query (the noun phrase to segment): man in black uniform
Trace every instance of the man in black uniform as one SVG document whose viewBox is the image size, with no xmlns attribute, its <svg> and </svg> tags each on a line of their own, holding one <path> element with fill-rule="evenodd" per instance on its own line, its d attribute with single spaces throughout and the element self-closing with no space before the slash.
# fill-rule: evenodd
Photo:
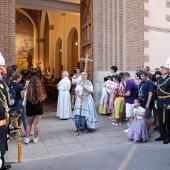
<svg viewBox="0 0 170 170">
<path fill-rule="evenodd" d="M 2 161 L 2 167 L 0 167 L 1 170 L 5 170 L 11 168 L 11 165 L 5 165 L 4 155 L 8 149 L 7 143 L 8 125 L 7 119 L 8 111 L 8 105 L 9 97 L 8 88 L 6 84 L 4 83 L 2 78 L 3 74 L 6 74 L 6 70 L 5 61 L 0 52 L 0 153 L 1 157 L 0 158 Z"/>
<path fill-rule="evenodd" d="M 163 144 L 168 144 L 170 141 L 170 80 L 169 69 L 169 65 L 165 65 L 161 67 L 162 71 L 162 76 L 157 79 L 157 103 L 155 103 L 155 105 L 158 109 L 159 125 L 159 129 L 160 137 L 156 138 L 155 141 L 163 141 Z"/>
</svg>

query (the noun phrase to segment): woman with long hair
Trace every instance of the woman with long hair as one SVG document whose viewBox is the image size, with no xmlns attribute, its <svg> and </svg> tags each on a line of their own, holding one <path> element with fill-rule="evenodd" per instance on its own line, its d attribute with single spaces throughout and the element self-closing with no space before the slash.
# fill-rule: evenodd
<svg viewBox="0 0 170 170">
<path fill-rule="evenodd" d="M 38 141 L 38 137 L 40 129 L 40 123 L 41 117 L 43 113 L 43 107 L 44 95 L 42 86 L 40 81 L 38 77 L 34 75 L 34 76 L 31 77 L 29 83 L 27 90 L 26 99 L 27 99 L 26 104 L 26 114 L 28 121 L 26 129 L 26 136 L 24 140 L 24 143 L 28 144 L 29 142 L 29 138 L 32 126 L 33 123 L 34 125 L 34 131 L 33 142 L 36 144 Z"/>
</svg>

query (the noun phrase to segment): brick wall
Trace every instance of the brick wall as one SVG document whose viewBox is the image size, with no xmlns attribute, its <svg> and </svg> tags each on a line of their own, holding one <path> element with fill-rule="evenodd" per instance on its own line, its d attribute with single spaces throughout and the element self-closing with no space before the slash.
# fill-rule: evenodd
<svg viewBox="0 0 170 170">
<path fill-rule="evenodd" d="M 133 70 L 137 67 L 142 65 L 142 49 L 143 27 L 143 3 L 139 0 L 131 0 L 121 1 L 117 0 L 107 1 L 103 0 L 93 1 L 94 16 L 93 17 L 94 33 L 93 37 L 94 41 L 94 55 L 93 53 L 94 59 L 94 70 L 106 71 L 110 70 L 110 65 L 117 65 L 120 70 Z"/>
<path fill-rule="evenodd" d="M 110 70 L 110 66 L 117 65 L 120 71 L 129 71 L 133 77 L 133 73 L 138 66 L 142 66 L 143 58 L 143 45 L 144 41 L 143 34 L 143 6 L 144 2 L 140 0 L 128 0 L 124 1 L 116 0 L 94 0 L 93 3 L 93 47 L 94 71 L 93 75 L 94 93 L 94 98 L 97 107 L 99 99 L 101 95 L 101 91 L 103 86 L 103 78 L 106 76 L 111 75 Z"/>
<path fill-rule="evenodd" d="M 15 0 L 1 0 L 0 3 L 0 51 L 4 57 L 7 65 L 10 65 L 15 63 Z"/>
</svg>

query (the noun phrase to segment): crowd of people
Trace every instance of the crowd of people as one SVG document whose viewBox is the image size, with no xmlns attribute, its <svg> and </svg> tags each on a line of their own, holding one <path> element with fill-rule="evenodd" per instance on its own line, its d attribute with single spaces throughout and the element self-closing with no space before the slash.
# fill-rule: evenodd
<svg viewBox="0 0 170 170">
<path fill-rule="evenodd" d="M 121 126 L 122 120 L 123 115 L 129 120 L 128 127 L 124 132 L 128 133 L 128 137 L 136 142 L 145 141 L 150 137 L 150 131 L 151 125 L 154 125 L 153 131 L 159 131 L 160 135 L 155 141 L 163 141 L 164 144 L 168 144 L 170 141 L 170 115 L 169 117 L 170 109 L 170 86 L 169 65 L 167 64 L 155 69 L 155 73 L 153 74 L 150 73 L 150 68 L 151 67 L 147 66 L 143 69 L 139 68 L 136 69 L 135 77 L 134 78 L 127 72 L 117 74 L 118 69 L 117 66 L 112 66 L 111 69 L 112 76 L 104 77 L 104 85 L 102 90 L 102 94 L 99 103 L 99 113 L 106 116 L 111 114 L 110 120 L 111 118 L 113 126 Z M 153 116 L 153 121 L 151 121 L 152 119 Z"/>
<path fill-rule="evenodd" d="M 0 169 L 10 169 L 11 165 L 5 164 L 4 155 L 8 149 L 7 140 L 7 136 L 10 132 L 8 129 L 15 128 L 15 124 L 11 123 L 11 119 L 19 116 L 15 113 L 20 110 L 21 112 L 21 118 L 18 119 L 18 127 L 20 127 L 22 121 L 25 133 L 24 143 L 28 144 L 30 140 L 30 136 L 32 125 L 34 125 L 33 143 L 38 143 L 38 137 L 40 129 L 40 124 L 41 116 L 43 113 L 43 102 L 46 96 L 46 93 L 42 84 L 41 79 L 40 73 L 37 68 L 24 75 L 18 72 L 16 65 L 11 65 L 13 66 L 6 68 L 5 61 L 3 57 L 0 52 L 0 159 Z"/>
<path fill-rule="evenodd" d="M 159 131 L 160 135 L 155 141 L 163 141 L 164 145 L 170 143 L 170 86 L 169 65 L 166 65 L 156 68 L 154 74 L 150 74 L 150 67 L 147 66 L 143 69 L 137 67 L 135 75 L 133 79 L 129 72 L 120 72 L 119 75 L 117 66 L 111 66 L 111 73 L 113 74 L 103 78 L 104 79 L 101 98 L 100 98 L 98 111 L 100 115 L 109 116 L 112 121 L 112 125 L 117 127 L 122 125 L 122 118 L 125 116 L 128 121 L 128 128 L 124 130 L 129 138 L 134 140 L 134 142 L 146 141 L 150 138 L 151 125 L 155 125 L 153 130 Z M 16 126 L 8 121 L 8 113 L 11 118 L 16 118 L 15 111 L 22 110 L 21 117 L 18 122 L 18 126 L 21 126 L 22 121 L 25 132 L 24 144 L 29 144 L 32 126 L 34 126 L 33 143 L 37 144 L 40 128 L 40 122 L 43 111 L 43 102 L 47 96 L 44 85 L 43 84 L 41 71 L 37 68 L 33 68 L 26 74 L 17 72 L 17 66 L 13 65 L 7 68 L 3 57 L 0 53 L 0 137 L 0 164 L 2 164 L 2 169 L 9 169 L 11 165 L 5 165 L 4 155 L 7 149 L 8 151 L 7 140 L 7 135 L 9 132 L 9 126 Z M 98 116 L 92 95 L 94 90 L 92 83 L 88 80 L 88 76 L 86 72 L 80 73 L 80 69 L 76 69 L 75 75 L 73 75 L 71 80 L 70 80 L 68 71 L 63 71 L 63 77 L 56 87 L 59 91 L 57 103 L 57 109 L 56 116 L 62 119 L 66 119 L 73 118 L 75 124 L 74 133 L 82 129 L 86 134 L 91 129 L 95 129 L 99 127 L 98 120 Z"/>
<path fill-rule="evenodd" d="M 159 131 L 160 137 L 156 138 L 155 141 L 159 141 L 163 140 L 164 145 L 170 143 L 170 116 L 169 118 L 170 104 L 169 98 L 170 94 L 170 89 L 169 66 L 165 65 L 158 68 L 156 68 L 154 75 L 150 71 L 149 65 L 142 69 L 140 67 L 136 69 L 136 72 L 134 78 L 127 72 L 121 72 L 118 74 L 118 70 L 117 66 L 112 66 L 111 71 L 112 75 L 105 77 L 104 78 L 102 93 L 99 103 L 99 107 L 98 112 L 102 115 L 111 115 L 110 119 L 111 119 L 114 126 L 122 126 L 122 117 L 125 116 L 128 121 L 128 128 L 123 131 L 128 134 L 127 136 L 137 142 L 149 140 L 150 134 L 151 125 L 154 125 L 153 131 Z M 73 76 L 71 81 L 69 81 L 68 75 L 67 71 L 63 73 L 63 78 L 58 85 L 59 93 L 58 104 L 57 108 L 62 108 L 57 110 L 57 116 L 61 119 L 67 119 L 73 117 L 75 121 L 75 127 L 73 131 L 77 132 L 79 128 L 84 129 L 85 133 L 90 129 L 94 129 L 98 127 L 98 119 L 94 103 L 92 96 L 93 90 L 93 86 L 91 82 L 87 78 L 87 74 L 85 73 L 80 74 L 80 70 L 78 68 L 75 75 Z M 71 91 L 71 98 L 69 92 L 71 88 L 71 82 L 73 86 L 74 85 Z M 61 103 L 67 103 L 67 107 Z"/>
</svg>

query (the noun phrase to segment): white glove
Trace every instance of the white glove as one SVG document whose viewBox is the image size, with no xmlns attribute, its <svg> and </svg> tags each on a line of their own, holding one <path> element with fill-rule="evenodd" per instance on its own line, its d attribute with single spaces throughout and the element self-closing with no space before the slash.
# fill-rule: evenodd
<svg viewBox="0 0 170 170">
<path fill-rule="evenodd" d="M 157 104 L 155 104 L 155 109 L 158 109 Z"/>
<path fill-rule="evenodd" d="M 0 158 L 0 170 L 2 167 L 2 160 Z"/>
</svg>

